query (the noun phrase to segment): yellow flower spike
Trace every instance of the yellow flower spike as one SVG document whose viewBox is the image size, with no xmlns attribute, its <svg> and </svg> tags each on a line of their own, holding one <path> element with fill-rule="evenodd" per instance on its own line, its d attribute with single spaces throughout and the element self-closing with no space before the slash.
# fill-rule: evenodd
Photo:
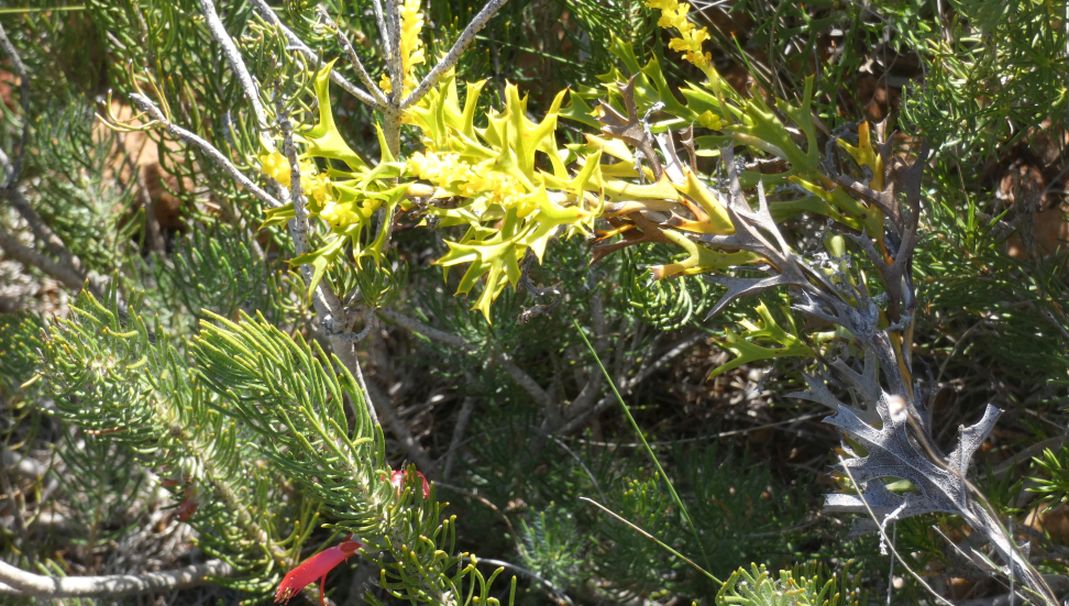
<svg viewBox="0 0 1069 606">
<path fill-rule="evenodd" d="M 712 69 L 710 53 L 701 51 L 704 42 L 710 39 L 709 31 L 704 27 L 697 27 L 687 19 L 687 15 L 690 8 L 689 4 L 675 0 L 647 0 L 645 5 L 649 8 L 658 9 L 662 12 L 657 23 L 659 27 L 666 29 L 675 29 L 680 35 L 669 41 L 669 48 L 682 54 L 684 59 L 709 74 Z"/>
<path fill-rule="evenodd" d="M 420 7 L 420 0 L 405 0 L 399 9 L 401 26 L 400 37 L 400 47 L 403 88 L 402 94 L 408 94 L 418 83 L 414 73 L 414 67 L 426 61 L 421 35 L 424 22 L 424 17 Z M 379 86 L 387 95 L 393 92 L 392 82 L 388 74 L 383 74 L 379 82 Z"/>
<path fill-rule="evenodd" d="M 334 200 L 328 200 L 324 205 L 318 216 L 329 224 L 334 227 L 342 227 L 360 222 L 361 219 L 360 214 L 354 211 L 352 204 L 335 202 Z"/>
<path fill-rule="evenodd" d="M 711 130 L 721 130 L 724 125 L 723 120 L 717 115 L 710 110 L 706 110 L 696 118 L 702 126 Z"/>
<path fill-rule="evenodd" d="M 401 26 L 400 43 L 406 94 L 415 84 L 415 78 L 413 72 L 414 66 L 425 63 L 425 55 L 421 38 L 421 34 L 424 23 L 424 18 L 420 8 L 420 0 L 405 0 L 400 10 L 401 16 Z"/>
<path fill-rule="evenodd" d="M 326 174 L 320 173 L 307 178 L 306 185 L 307 192 L 310 197 L 321 205 L 325 204 L 328 199 L 333 197 L 332 192 L 332 182 Z"/>
</svg>

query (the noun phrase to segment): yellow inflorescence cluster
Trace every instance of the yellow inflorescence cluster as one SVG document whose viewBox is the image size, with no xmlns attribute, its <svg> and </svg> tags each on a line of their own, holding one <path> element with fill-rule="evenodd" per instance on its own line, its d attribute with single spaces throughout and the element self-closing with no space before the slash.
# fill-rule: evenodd
<svg viewBox="0 0 1069 606">
<path fill-rule="evenodd" d="M 416 86 L 416 78 L 414 72 L 414 66 L 425 63 L 425 53 L 421 37 L 421 33 L 424 23 L 424 17 L 420 9 L 420 0 L 405 0 L 400 8 L 400 51 L 402 63 L 403 85 L 403 94 L 407 94 Z M 383 74 L 379 83 L 384 92 L 388 94 L 392 92 L 392 83 L 388 74 Z"/>
<path fill-rule="evenodd" d="M 319 172 L 314 162 L 309 159 L 301 159 L 299 165 L 304 193 L 311 200 L 310 211 L 335 227 L 343 226 L 357 221 L 361 218 L 353 209 L 351 204 L 339 202 L 331 178 L 325 173 Z M 292 172 L 288 160 L 278 150 L 260 155 L 261 172 L 288 189 L 291 184 Z"/>
<path fill-rule="evenodd" d="M 646 0 L 646 7 L 660 9 L 661 15 L 658 21 L 658 26 L 666 29 L 673 28 L 678 32 L 679 36 L 670 40 L 669 45 L 670 49 L 680 52 L 686 60 L 702 70 L 708 69 L 711 64 L 711 54 L 702 50 L 703 43 L 711 37 L 709 33 L 705 27 L 698 27 L 689 21 L 687 17 L 690 7 L 688 3 L 677 0 Z"/>
<path fill-rule="evenodd" d="M 450 76 L 406 115 L 406 123 L 421 130 L 424 150 L 410 154 L 405 164 L 404 174 L 432 187 L 423 195 L 429 204 L 426 212 L 437 217 L 442 227 L 467 226 L 467 230 L 458 238 L 445 240 L 449 251 L 435 262 L 444 268 L 467 267 L 458 286 L 458 293 L 467 293 L 479 287 L 480 292 L 474 307 L 490 319 L 490 305 L 508 285 L 515 287 L 521 275 L 521 264 L 529 252 L 540 262 L 549 242 L 576 233 L 590 234 L 601 202 L 585 189 L 599 167 L 596 155 L 579 176 L 570 172 L 561 159 L 567 152 L 559 149 L 555 135 L 557 119 L 565 93 L 557 94 L 542 120 L 536 122 L 527 118 L 527 101 L 513 84 L 506 87 L 504 108 L 487 112 L 485 126 L 476 123 L 478 97 L 484 83 L 469 83 L 465 102 L 461 104 L 454 77 Z"/>
<path fill-rule="evenodd" d="M 524 187 L 516 178 L 495 169 L 491 160 L 473 166 L 454 153 L 445 153 L 429 150 L 425 152 L 417 152 L 408 159 L 407 171 L 415 177 L 433 184 L 448 195 L 451 192 L 479 201 L 475 210 L 480 213 L 495 204 L 505 208 L 516 208 L 518 218 L 524 218 L 537 208 L 537 199 L 526 192 Z"/>
<path fill-rule="evenodd" d="M 291 180 L 291 169 L 287 158 L 277 151 L 273 151 L 260 156 L 261 170 L 264 175 L 272 179 L 282 185 L 289 188 Z"/>
</svg>

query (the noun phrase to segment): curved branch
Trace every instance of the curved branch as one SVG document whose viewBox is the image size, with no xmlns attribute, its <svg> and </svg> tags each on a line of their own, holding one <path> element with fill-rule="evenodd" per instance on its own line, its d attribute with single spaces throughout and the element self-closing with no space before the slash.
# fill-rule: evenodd
<svg viewBox="0 0 1069 606">
<path fill-rule="evenodd" d="M 166 118 L 160 108 L 145 95 L 138 93 L 131 93 L 130 98 L 138 108 L 146 113 L 156 122 L 172 135 L 199 149 L 235 180 L 242 185 L 267 205 L 273 208 L 281 207 L 282 203 L 257 185 L 248 177 L 241 172 L 222 152 L 206 140 L 192 132 L 173 123 Z"/>
<path fill-rule="evenodd" d="M 389 309 L 383 308 L 376 311 L 383 318 L 396 324 L 412 332 L 422 335 L 427 338 L 464 351 L 471 354 L 481 354 L 485 353 L 481 348 L 464 340 L 460 337 L 424 324 L 414 319 Z M 528 373 L 518 366 L 506 352 L 489 352 L 492 362 L 498 364 L 519 386 L 544 407 L 550 407 L 554 402 L 552 396 L 535 381 Z"/>
<path fill-rule="evenodd" d="M 84 277 L 75 270 L 70 267 L 57 262 L 18 241 L 12 234 L 0 229 L 0 251 L 6 255 L 26 266 L 36 268 L 59 281 L 72 290 L 77 291 L 81 289 L 84 283 Z"/>
<path fill-rule="evenodd" d="M 260 14 L 263 19 L 273 26 L 277 27 L 292 47 L 317 66 L 322 63 L 317 53 L 299 38 L 294 32 L 284 25 L 265 0 L 250 0 L 255 10 Z M 377 108 L 381 107 L 374 97 L 348 80 L 337 71 L 333 69 L 330 74 L 331 81 L 364 104 Z"/>
<path fill-rule="evenodd" d="M 41 598 L 88 597 L 98 597 L 111 598 L 134 594 L 181 589 L 203 584 L 210 577 L 224 577 L 232 574 L 233 570 L 230 565 L 218 560 L 211 560 L 204 563 L 191 565 L 167 571 L 99 576 L 83 576 L 55 577 L 35 574 L 0 561 L 0 595 L 12 595 Z"/>
</svg>

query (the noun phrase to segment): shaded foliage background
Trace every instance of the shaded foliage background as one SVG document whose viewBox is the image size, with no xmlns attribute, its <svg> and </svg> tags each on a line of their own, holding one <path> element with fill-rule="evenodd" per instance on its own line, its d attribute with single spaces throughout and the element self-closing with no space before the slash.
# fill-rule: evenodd
<svg viewBox="0 0 1069 606">
<path fill-rule="evenodd" d="M 445 247 L 426 232 L 401 229 L 396 233 L 390 308 L 454 335 L 471 346 L 469 354 L 386 320 L 372 322 L 365 350 L 370 381 L 396 406 L 401 421 L 435 464 L 436 492 L 459 517 L 458 540 L 466 549 L 520 566 L 521 604 L 569 597 L 579 604 L 711 599 L 715 586 L 626 526 L 578 500 L 592 497 L 724 577 L 751 562 L 827 578 L 808 563 L 829 562 L 840 582 L 877 596 L 888 590 L 887 560 L 872 537 L 850 539 L 839 521 L 820 514 L 821 494 L 833 489 L 834 433 L 820 422 L 820 411 L 784 396 L 799 387 L 802 361 L 750 365 L 710 378 L 709 371 L 729 361 L 725 331 L 746 314 L 743 306 L 706 321 L 718 287 L 695 277 L 652 283 L 645 267 L 668 259 L 670 249 L 630 251 L 590 264 L 587 243 L 554 243 L 544 266 L 530 266 L 523 285 L 495 305 L 492 326 L 466 307 L 430 263 Z M 1016 527 L 1048 572 L 1065 575 L 1069 543 L 1065 438 L 1069 347 L 1064 216 L 1069 72 L 1064 7 L 1052 1 L 884 1 L 863 3 L 742 1 L 695 4 L 696 20 L 709 24 L 716 67 L 740 90 L 797 99 L 807 76 L 815 77 L 815 110 L 829 136 L 861 119 L 888 120 L 906 147 L 923 138 L 936 151 L 925 180 L 924 236 L 914 261 L 922 312 L 915 337 L 917 369 L 931 389 L 944 445 L 991 400 L 1008 409 L 980 458 L 977 483 Z M 105 129 L 93 115 L 129 111 L 108 101 L 138 87 L 158 86 L 177 121 L 241 156 L 259 150 L 249 116 L 227 112 L 242 100 L 239 87 L 219 74 L 220 50 L 195 18 L 196 2 L 93 0 L 80 10 L 0 11 L 1 21 L 30 69 L 32 97 L 20 99 L 12 72 L 0 68 L 0 150 L 18 149 L 24 120 L 30 125 L 22 178 L 30 203 L 88 270 L 110 279 L 147 321 L 146 342 L 172 334 L 171 365 L 188 363 L 188 338 L 208 311 L 228 318 L 257 311 L 286 333 L 317 335 L 285 260 L 294 252 L 282 232 L 258 229 L 263 210 L 193 149 Z M 0 326 L 0 427 L 5 453 L 0 553 L 6 561 L 57 574 L 99 574 L 175 566 L 208 549 L 181 518 L 182 497 L 159 489 L 171 470 L 154 469 L 66 422 L 49 387 L 27 381 L 42 370 L 42 327 L 53 314 L 66 314 L 67 292 L 35 269 L 3 261 Z M 508 2 L 457 68 L 462 80 L 488 78 L 499 97 L 506 81 L 522 86 L 536 115 L 562 87 L 597 90 L 600 75 L 620 65 L 607 50 L 614 35 L 649 56 L 663 53 L 655 14 L 636 0 Z M 962 532 L 954 520 L 929 517 L 898 524 L 899 550 L 945 594 L 964 600 L 1000 592 L 995 582 L 975 577 L 936 534 Z M 698 526 L 699 541 L 686 529 L 613 400 L 607 399 L 573 321 L 603 341 L 596 344 L 619 379 L 642 376 L 626 394 L 633 413 L 673 477 Z M 287 54 L 249 18 L 251 8 L 238 1 L 224 5 L 223 17 L 265 80 L 288 71 L 274 64 Z M 533 400 L 486 352 L 505 352 L 564 408 L 593 382 L 598 406 L 572 426 L 554 424 L 561 410 Z M 427 1 L 430 57 L 439 54 L 482 3 Z M 323 2 L 348 26 L 366 63 L 379 69 L 368 2 Z M 262 595 L 273 578 L 129 601 L 177 603 Z M 292 1 L 281 8 L 298 33 L 328 56 L 340 54 L 334 39 L 313 28 L 312 2 Z M 363 107 L 342 100 L 335 110 L 350 141 L 375 146 L 371 118 Z M 357 565 L 332 577 L 334 601 L 356 603 L 364 570 Z M 91 335 L 84 350 L 63 352 L 68 373 L 90 365 L 100 345 Z M 25 234 L 27 226 L 6 204 L 0 208 L 0 230 Z M 275 515 L 279 497 L 250 488 L 258 512 Z M 928 599 L 908 576 L 895 595 L 904 603 Z M 688 67 L 660 57 L 674 83 L 695 77 Z M 369 279 L 338 266 L 328 280 L 345 285 Z M 391 438 L 386 452 L 396 468 L 412 452 Z M 136 368 L 116 380 L 135 386 Z M 272 83 L 298 91 L 306 82 Z M 38 463 L 28 474 L 18 461 Z"/>
</svg>

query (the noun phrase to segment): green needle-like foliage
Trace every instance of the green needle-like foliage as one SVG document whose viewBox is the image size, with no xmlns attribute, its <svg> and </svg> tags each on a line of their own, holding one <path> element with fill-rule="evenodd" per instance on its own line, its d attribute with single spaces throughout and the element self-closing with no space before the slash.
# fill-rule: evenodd
<svg viewBox="0 0 1069 606">
<path fill-rule="evenodd" d="M 865 603 L 857 591 L 850 588 L 843 577 L 836 574 L 829 575 L 818 566 L 801 567 L 795 570 L 780 570 L 778 576 L 769 572 L 766 566 L 753 564 L 750 569 L 740 568 L 731 575 L 717 594 L 715 604 L 719 606 L 855 606 Z"/>
<path fill-rule="evenodd" d="M 179 502 L 195 499 L 188 522 L 198 530 L 200 546 L 207 552 L 223 559 L 243 574 L 230 581 L 236 587 L 257 593 L 268 592 L 274 582 L 268 572 L 285 561 L 282 545 L 289 522 L 282 495 L 283 485 L 275 470 L 260 464 L 250 433 L 217 408 L 218 398 L 190 369 L 188 357 L 163 334 L 150 328 L 140 317 L 123 315 L 114 304 L 103 303 L 85 293 L 72 310 L 72 316 L 53 325 L 45 342 L 40 374 L 47 393 L 56 400 L 57 417 L 80 427 L 90 439 L 106 439 L 133 454 L 141 465 L 172 480 L 172 491 Z"/>
<path fill-rule="evenodd" d="M 217 316 L 205 322 L 192 350 L 201 379 L 224 397 L 218 409 L 258 436 L 259 450 L 275 464 L 282 474 L 325 503 L 348 528 L 362 536 L 367 532 L 384 532 L 390 516 L 376 509 L 378 505 L 396 503 L 381 474 L 387 469 L 381 431 L 373 423 L 354 379 L 323 352 L 317 343 L 289 337 L 263 319 L 244 316 L 236 323 Z M 347 407 L 353 419 L 347 420 Z"/>
</svg>

